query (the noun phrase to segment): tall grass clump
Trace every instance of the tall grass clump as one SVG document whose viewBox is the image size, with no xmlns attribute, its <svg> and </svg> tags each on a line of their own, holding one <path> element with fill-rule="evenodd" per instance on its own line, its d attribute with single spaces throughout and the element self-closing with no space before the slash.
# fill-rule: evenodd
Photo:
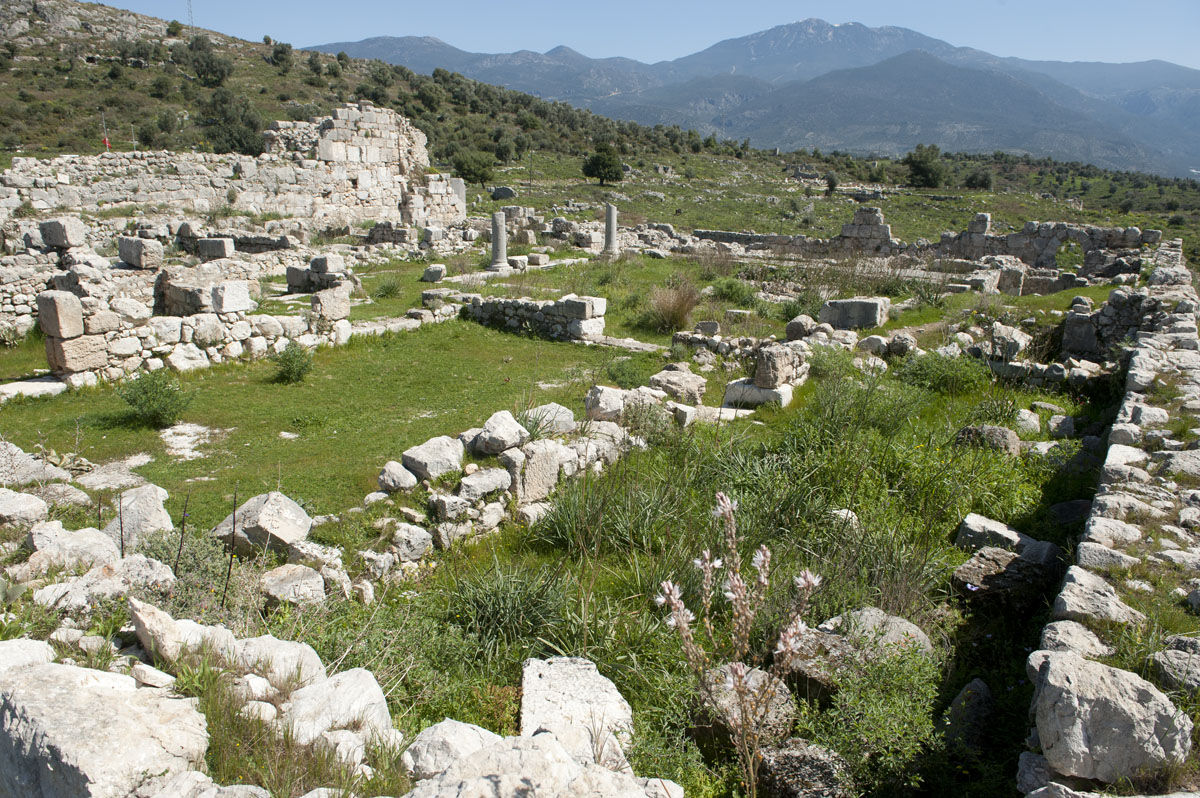
<svg viewBox="0 0 1200 798">
<path fill-rule="evenodd" d="M 674 332 L 689 327 L 691 315 L 700 300 L 700 294 L 694 283 L 684 275 L 676 274 L 671 277 L 664 286 L 659 286 L 652 289 L 645 325 L 659 332 Z"/>
<path fill-rule="evenodd" d="M 477 639 L 483 659 L 492 659 L 513 648 L 521 649 L 524 656 L 536 656 L 545 646 L 544 638 L 563 621 L 564 587 L 561 571 L 543 568 L 531 573 L 519 567 L 505 568 L 494 558 L 491 567 L 459 578 L 445 593 L 444 621 L 460 628 Z"/>
<path fill-rule="evenodd" d="M 118 390 L 119 396 L 129 405 L 136 420 L 141 423 L 159 429 L 175 424 L 192 401 L 193 397 L 183 389 L 178 380 L 167 370 L 161 369 L 157 371 L 145 372 L 123 384 Z"/>
<path fill-rule="evenodd" d="M 377 300 L 396 298 L 401 294 L 401 286 L 399 280 L 393 276 L 382 279 L 372 293 L 372 297 Z"/>
<path fill-rule="evenodd" d="M 313 355 L 307 348 L 295 341 L 289 341 L 284 350 L 271 358 L 277 367 L 274 381 L 284 384 L 296 384 L 302 382 L 311 370 L 313 366 Z"/>
</svg>

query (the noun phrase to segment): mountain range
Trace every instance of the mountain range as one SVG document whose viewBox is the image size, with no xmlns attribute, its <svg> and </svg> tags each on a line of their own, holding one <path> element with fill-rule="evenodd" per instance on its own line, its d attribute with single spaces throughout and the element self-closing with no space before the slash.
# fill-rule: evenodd
<svg viewBox="0 0 1200 798">
<path fill-rule="evenodd" d="M 747 139 L 756 147 L 839 149 L 860 154 L 899 155 L 919 143 L 936 144 L 948 151 L 989 152 L 998 150 L 1090 163 L 1106 168 L 1191 177 L 1200 164 L 1200 71 L 1158 60 L 1130 63 L 1037 61 L 1006 57 L 953 45 L 906 28 L 840 24 L 811 19 L 716 43 L 707 49 L 677 59 L 650 64 L 627 58 L 590 58 L 562 45 L 543 53 L 528 51 L 492 54 L 466 52 L 431 36 L 378 37 L 307 48 L 400 64 L 427 75 L 439 67 L 478 80 L 591 109 L 606 116 L 649 124 L 679 125 L 724 138 Z"/>
</svg>

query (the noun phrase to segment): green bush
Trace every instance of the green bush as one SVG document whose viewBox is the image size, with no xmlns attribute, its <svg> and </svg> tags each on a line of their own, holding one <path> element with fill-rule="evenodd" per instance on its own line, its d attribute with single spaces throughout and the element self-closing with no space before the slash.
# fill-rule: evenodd
<svg viewBox="0 0 1200 798">
<path fill-rule="evenodd" d="M 865 660 L 844 671 L 831 705 L 826 711 L 819 713 L 812 709 L 801 715 L 799 735 L 837 751 L 849 764 L 857 787 L 868 795 L 894 795 L 906 788 L 918 787 L 920 779 L 913 766 L 934 739 L 933 708 L 937 695 L 939 675 L 934 661 L 913 646 L 885 656 Z"/>
<path fill-rule="evenodd" d="M 606 376 L 619 387 L 628 390 L 638 387 L 642 384 L 641 370 L 636 366 L 631 358 L 626 357 L 615 359 L 605 367 Z"/>
<path fill-rule="evenodd" d="M 717 280 L 713 285 L 713 293 L 716 298 L 744 308 L 753 306 L 758 291 L 750 284 L 737 278 L 729 277 Z"/>
<path fill-rule="evenodd" d="M 192 396 L 183 390 L 177 379 L 163 368 L 162 370 L 146 372 L 122 385 L 118 390 L 118 394 L 131 408 L 138 421 L 155 428 L 163 428 L 175 424 L 192 401 Z"/>
<path fill-rule="evenodd" d="M 988 368 L 975 359 L 967 357 L 951 357 L 933 353 L 920 356 L 910 356 L 902 364 L 898 371 L 899 378 L 907 384 L 952 396 L 958 396 L 982 390 L 990 383 L 991 379 Z"/>
<path fill-rule="evenodd" d="M 277 367 L 274 381 L 285 384 L 296 384 L 302 382 L 311 370 L 313 365 L 313 355 L 307 348 L 293 340 L 289 342 L 285 349 L 272 358 Z"/>
</svg>

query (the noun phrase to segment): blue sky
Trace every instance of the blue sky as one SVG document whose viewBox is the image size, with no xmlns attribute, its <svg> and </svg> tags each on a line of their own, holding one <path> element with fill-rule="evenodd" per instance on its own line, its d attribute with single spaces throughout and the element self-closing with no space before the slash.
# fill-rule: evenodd
<svg viewBox="0 0 1200 798">
<path fill-rule="evenodd" d="M 1200 0 L 854 0 L 776 0 L 664 2 L 660 0 L 487 0 L 420 0 L 192 0 L 196 25 L 256 41 L 265 35 L 300 46 L 386 35 L 431 35 L 470 52 L 503 52 L 526 49 L 542 52 L 563 43 L 591 57 L 624 56 L 650 62 L 687 55 L 722 40 L 814 16 L 835 23 L 849 22 L 906 27 L 960 46 L 970 46 L 1004 56 L 1057 60 L 1137 61 L 1157 58 L 1200 69 Z M 108 0 L 107 4 L 165 18 L 187 21 L 187 0 Z"/>
</svg>

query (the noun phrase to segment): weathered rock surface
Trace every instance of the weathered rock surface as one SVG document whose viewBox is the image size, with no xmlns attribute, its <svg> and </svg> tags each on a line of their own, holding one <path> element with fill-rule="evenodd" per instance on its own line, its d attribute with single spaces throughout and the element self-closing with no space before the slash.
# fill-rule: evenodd
<svg viewBox="0 0 1200 798">
<path fill-rule="evenodd" d="M 1073 620 L 1077 621 L 1098 620 L 1120 623 L 1142 623 L 1146 617 L 1120 600 L 1115 591 L 1103 578 L 1078 566 L 1071 566 L 1067 571 L 1062 588 L 1053 605 L 1053 617 L 1057 620 Z"/>
<path fill-rule="evenodd" d="M 767 672 L 757 668 L 748 668 L 744 679 L 744 690 L 755 697 L 752 708 L 753 716 L 745 721 L 754 724 L 761 742 L 768 745 L 782 740 L 790 731 L 795 719 L 796 708 L 788 687 L 783 681 Z M 710 671 L 706 676 L 710 684 L 711 698 L 705 701 L 705 711 L 716 734 L 723 737 L 732 737 L 733 730 L 743 722 L 741 707 L 732 680 L 732 665 L 726 664 Z"/>
<path fill-rule="evenodd" d="M 421 731 L 402 755 L 402 764 L 413 779 L 419 781 L 437 776 L 456 762 L 488 746 L 503 741 L 502 737 L 478 726 L 448 718 Z"/>
<path fill-rule="evenodd" d="M 405 451 L 402 456 L 402 465 L 419 479 L 434 479 L 445 474 L 461 469 L 464 452 L 462 441 L 446 436 L 440 436 Z"/>
<path fill-rule="evenodd" d="M 417 486 L 418 479 L 400 463 L 396 461 L 387 461 L 377 480 L 380 490 L 389 493 L 404 490 L 409 490 Z"/>
<path fill-rule="evenodd" d="M 508 449 L 519 447 L 529 440 L 530 434 L 515 418 L 510 411 L 505 410 L 494 413 L 485 423 L 475 442 L 475 450 L 481 454 L 498 454 Z"/>
<path fill-rule="evenodd" d="M 231 539 L 236 552 L 247 554 L 259 553 L 268 548 L 286 554 L 289 544 L 306 538 L 312 526 L 312 519 L 300 505 L 277 490 L 250 498 L 226 518 L 211 533 L 227 541 Z"/>
<path fill-rule="evenodd" d="M 802 739 L 792 738 L 779 746 L 762 750 L 758 774 L 760 794 L 767 798 L 850 798 L 854 795 L 853 782 L 847 763 L 835 752 Z"/>
<path fill-rule="evenodd" d="M 270 602 L 292 604 L 308 604 L 322 602 L 325 597 L 325 587 L 324 580 L 318 571 L 305 565 L 290 563 L 265 572 L 260 579 L 260 589 Z"/>
<path fill-rule="evenodd" d="M 818 626 L 819 631 L 845 636 L 861 638 L 881 649 L 893 646 L 915 646 L 918 650 L 929 653 L 934 650 L 927 635 L 917 626 L 906 619 L 891 615 L 876 607 L 866 607 L 859 610 L 830 618 Z"/>
<path fill-rule="evenodd" d="M 523 665 L 520 728 L 522 736 L 531 736 L 543 731 L 551 732 L 576 759 L 602 765 L 612 770 L 631 770 L 622 748 L 632 733 L 633 718 L 630 706 L 611 681 L 599 673 L 594 663 L 586 659 L 571 657 L 555 657 L 546 660 L 528 659 Z"/>
<path fill-rule="evenodd" d="M 354 668 L 294 691 L 282 709 L 281 720 L 300 744 L 312 743 L 325 732 L 338 729 L 356 729 L 366 738 L 383 739 L 393 727 L 384 694 L 372 673 L 364 668 Z"/>
<path fill-rule="evenodd" d="M 119 560 L 119 551 L 116 543 L 103 533 L 93 528 L 70 531 L 65 530 L 60 520 L 36 524 L 28 533 L 26 543 L 33 551 L 26 563 L 13 567 L 10 571 L 18 581 L 26 581 L 42 575 L 54 568 L 70 571 L 85 570 L 100 565 L 113 565 Z"/>
<path fill-rule="evenodd" d="M 133 589 L 142 589 L 162 592 L 167 590 L 174 584 L 175 578 L 170 568 L 162 563 L 139 554 L 123 558 L 115 563 L 96 566 L 83 575 L 40 588 L 33 594 L 34 601 L 42 605 L 64 611 L 77 612 L 85 609 L 101 599 L 124 596 Z"/>
<path fill-rule="evenodd" d="M 55 651 L 47 642 L 23 638 L 0 641 L 0 673 L 13 669 L 29 665 L 49 663 L 55 659 Z"/>
<path fill-rule="evenodd" d="M 154 690 L 140 690 L 132 677 L 65 665 L 38 664 L 7 671 L 0 685 L 0 796 L 95 796 L 99 798 L 153 794 L 173 775 L 202 764 L 208 741 L 205 717 L 197 711 L 195 699 L 170 698 Z"/>
<path fill-rule="evenodd" d="M 264 677 L 277 689 L 302 687 L 326 680 L 326 668 L 314 650 L 306 644 L 294 641 L 280 640 L 268 634 L 260 637 L 237 640 L 234 657 L 239 666 Z"/>
<path fill-rule="evenodd" d="M 163 504 L 168 497 L 167 491 L 155 485 L 149 484 L 124 491 L 120 496 L 118 515 L 102 530 L 120 546 L 123 538 L 124 551 L 131 551 L 147 536 L 155 532 L 173 529 L 173 523 Z"/>
<path fill-rule="evenodd" d="M 1110 783 L 1143 772 L 1151 772 L 1182 763 L 1191 751 L 1192 722 L 1157 689 L 1133 673 L 1083 659 L 1076 654 L 1048 652 L 1041 666 L 1034 706 L 1038 735 L 1043 754 L 1053 769 L 1061 774 Z"/>
<path fill-rule="evenodd" d="M 44 520 L 47 516 L 48 508 L 46 502 L 34 495 L 16 492 L 5 488 L 0 488 L 0 526 L 12 525 L 19 526 L 29 526 Z"/>
</svg>

